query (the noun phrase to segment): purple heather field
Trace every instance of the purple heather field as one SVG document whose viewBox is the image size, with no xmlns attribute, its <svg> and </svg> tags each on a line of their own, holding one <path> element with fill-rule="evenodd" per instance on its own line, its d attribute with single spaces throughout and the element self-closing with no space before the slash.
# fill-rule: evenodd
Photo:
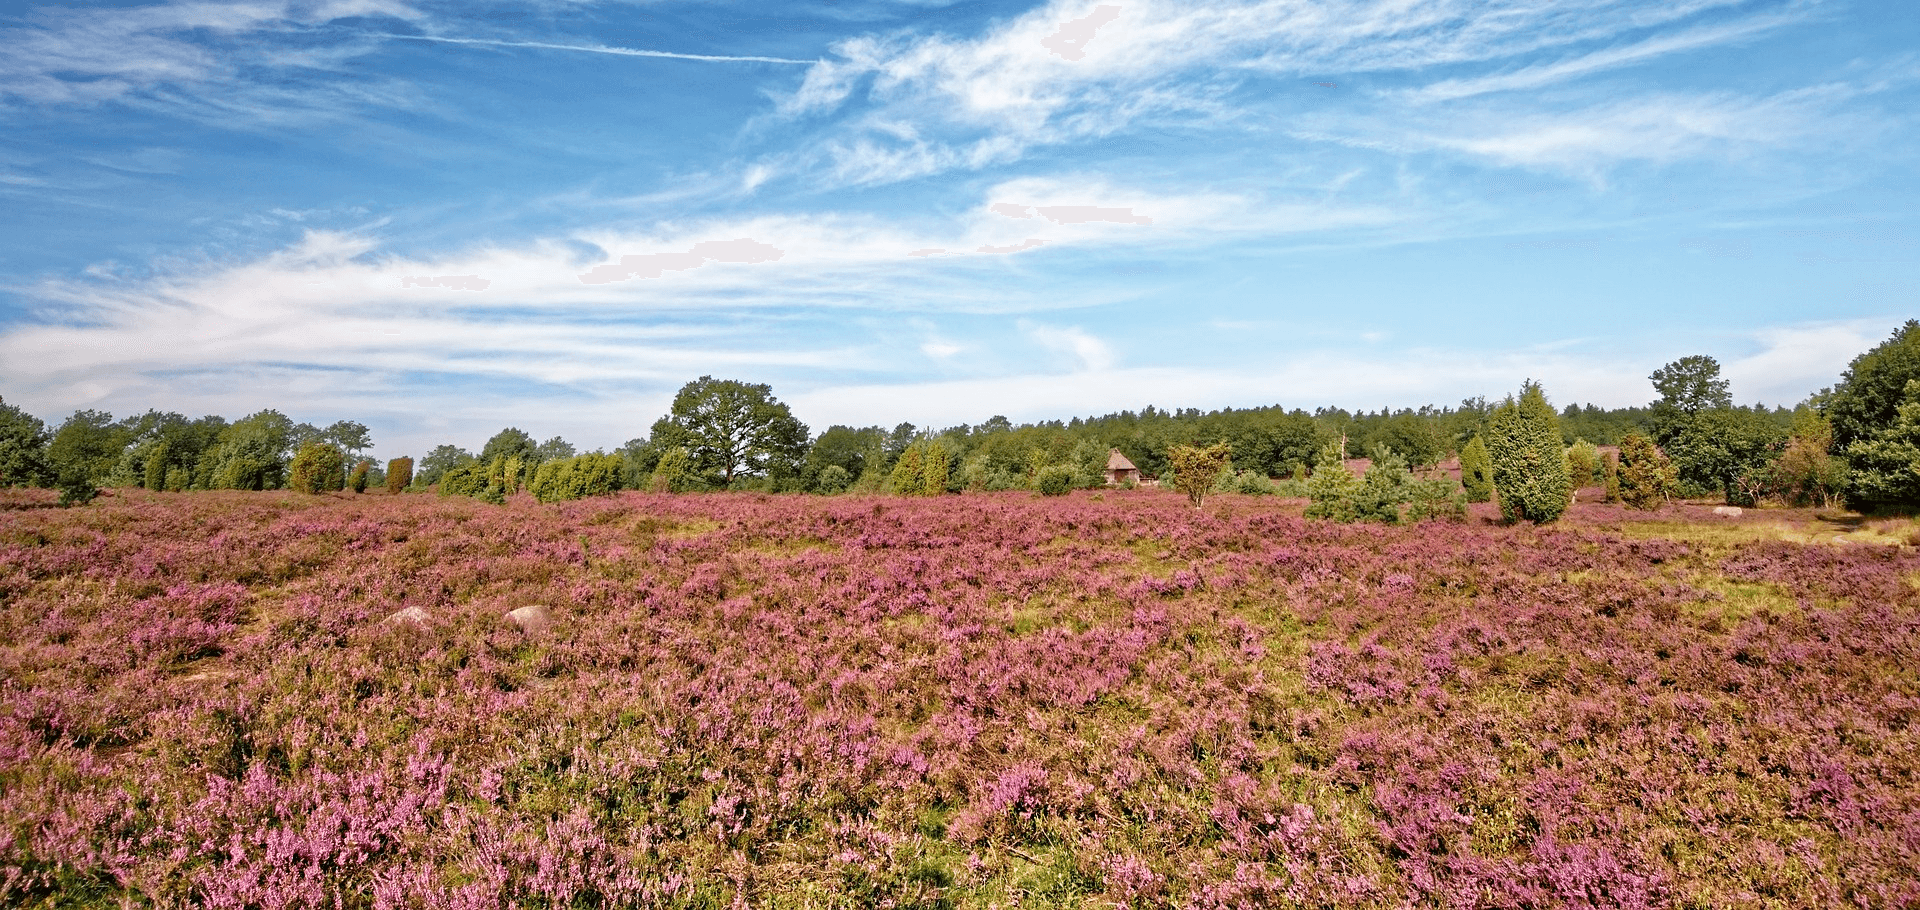
<svg viewBox="0 0 1920 910">
<path fill-rule="evenodd" d="M 974 494 L 929 498 L 626 494 L 554 505 L 426 496 L 120 490 L 84 509 L 53 509 L 47 492 L 6 491 L 0 501 L 0 905 L 38 907 L 200 906 L 222 908 L 869 907 L 1920 908 L 1920 554 L 1902 534 L 1827 528 L 1812 513 L 1761 511 L 1730 520 L 1679 504 L 1649 515 L 1583 502 L 1558 526 L 1498 526 L 1480 506 L 1467 522 L 1390 527 L 1306 521 L 1297 502 L 1223 494 L 1197 510 L 1173 493 Z M 521 628 L 503 615 L 535 603 L 549 608 L 545 627 Z"/>
</svg>

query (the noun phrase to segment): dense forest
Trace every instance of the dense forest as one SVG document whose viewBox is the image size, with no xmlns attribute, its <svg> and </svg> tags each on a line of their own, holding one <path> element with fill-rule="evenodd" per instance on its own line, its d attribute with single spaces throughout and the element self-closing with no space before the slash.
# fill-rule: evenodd
<svg viewBox="0 0 1920 910">
<path fill-rule="evenodd" d="M 361 458 L 373 445 L 368 427 L 347 419 L 320 428 L 267 409 L 233 421 L 153 411 L 120 420 L 97 410 L 80 410 L 55 427 L 0 401 L 0 486 L 57 486 L 65 503 L 85 502 L 102 486 L 157 490 L 264 489 L 429 491 L 499 500 L 522 490 L 548 501 L 625 489 L 844 493 L 989 491 L 1102 486 L 1110 452 L 1124 454 L 1147 482 L 1169 480 L 1175 450 L 1202 447 L 1223 455 L 1213 490 L 1308 495 L 1306 478 L 1332 463 L 1364 457 L 1430 478 L 1441 463 L 1464 455 L 1466 494 L 1473 496 L 1475 463 L 1502 409 L 1517 404 L 1476 398 L 1447 407 L 1352 412 L 1338 408 L 1158 409 L 1019 424 L 997 415 L 979 424 L 941 428 L 833 426 L 812 434 L 765 385 L 703 377 L 682 387 L 668 414 L 614 452 L 581 453 L 559 436 L 542 441 L 515 426 L 502 429 L 475 452 L 450 443 L 382 465 Z M 1882 344 L 1854 359 L 1839 385 L 1812 395 L 1794 408 L 1735 405 L 1715 359 L 1698 355 L 1675 360 L 1650 376 L 1653 398 L 1646 406 L 1612 409 L 1586 404 L 1529 413 L 1564 452 L 1571 483 L 1648 488 L 1661 498 L 1717 496 L 1741 505 L 1769 499 L 1882 509 L 1920 504 L 1920 385 L 1920 322 L 1909 321 Z"/>
</svg>

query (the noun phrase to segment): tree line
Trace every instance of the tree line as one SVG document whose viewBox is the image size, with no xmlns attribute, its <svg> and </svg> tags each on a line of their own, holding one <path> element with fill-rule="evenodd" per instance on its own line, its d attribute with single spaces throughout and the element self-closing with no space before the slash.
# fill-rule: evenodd
<svg viewBox="0 0 1920 910">
<path fill-rule="evenodd" d="M 834 425 L 814 435 L 766 385 L 703 376 L 683 387 L 649 432 L 610 452 L 581 453 L 559 436 L 542 441 L 513 426 L 499 431 L 475 453 L 451 443 L 380 466 L 360 456 L 373 446 L 366 425 L 344 419 L 321 429 L 267 409 L 235 421 L 154 411 L 122 420 L 84 409 L 54 428 L 0 400 L 0 486 L 57 486 L 63 503 L 84 502 L 101 486 L 159 490 L 262 489 L 438 491 L 498 501 L 523 490 L 547 502 L 617 490 L 911 493 L 1011 490 L 1054 492 L 1104 485 L 1108 453 L 1118 450 L 1148 479 L 1205 492 L 1282 493 L 1312 498 L 1309 482 L 1318 476 L 1322 501 L 1351 500 L 1328 516 L 1378 515 L 1420 502 L 1415 513 L 1448 512 L 1450 497 L 1520 503 L 1570 494 L 1560 488 L 1598 483 L 1635 505 L 1709 494 L 1743 506 L 1766 500 L 1879 509 L 1920 507 L 1920 321 L 1909 321 L 1882 344 L 1852 360 L 1840 383 L 1791 408 L 1735 405 L 1715 359 L 1701 354 L 1671 362 L 1649 376 L 1656 397 L 1645 406 L 1609 409 L 1586 404 L 1554 410 L 1532 382 L 1501 403 L 1475 397 L 1449 407 L 1350 412 L 1339 408 L 1157 409 L 1019 424 L 997 415 L 980 424 L 940 428 Z M 1342 478 L 1323 469 L 1356 457 L 1372 458 L 1381 477 Z M 1463 477 L 1451 491 L 1435 486 L 1437 464 L 1458 455 Z M 1357 479 L 1361 493 L 1328 493 Z"/>
</svg>

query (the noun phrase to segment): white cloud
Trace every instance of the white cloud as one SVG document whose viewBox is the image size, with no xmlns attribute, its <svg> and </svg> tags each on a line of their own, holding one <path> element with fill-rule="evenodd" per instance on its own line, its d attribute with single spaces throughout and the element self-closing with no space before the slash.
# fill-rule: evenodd
<svg viewBox="0 0 1920 910">
<path fill-rule="evenodd" d="M 1055 352 L 1065 354 L 1074 359 L 1079 370 L 1102 372 L 1112 369 L 1116 361 L 1115 355 L 1107 343 L 1093 336 L 1077 326 L 1059 327 L 1023 321 L 1019 324 L 1021 330 L 1037 343 Z"/>
<path fill-rule="evenodd" d="M 1723 93 L 1698 94 L 1656 93 L 1570 110 L 1544 110 L 1530 104 L 1494 103 L 1467 109 L 1404 111 L 1388 116 L 1304 116 L 1294 128 L 1296 135 L 1400 153 L 1441 150 L 1483 159 L 1499 165 L 1560 172 L 1596 181 L 1617 163 L 1635 161 L 1662 164 L 1703 156 L 1736 157 L 1758 149 L 1808 142 L 1832 143 L 1858 141 L 1875 132 L 1875 124 L 1834 112 L 1839 103 L 1858 94 L 1854 88 L 1835 84 L 1794 90 L 1759 99 Z"/>
<path fill-rule="evenodd" d="M 1723 376 L 1740 403 L 1763 401 L 1769 404 L 1792 406 L 1816 390 L 1836 384 L 1850 360 L 1880 343 L 1899 322 L 1893 317 L 1835 322 L 1823 322 L 1761 328 L 1750 334 L 1751 343 L 1759 350 L 1723 361 Z"/>
<path fill-rule="evenodd" d="M 73 8 L 37 11 L 23 24 L 0 29 L 0 42 L 9 52 L 0 56 L 0 96 L 46 104 L 91 104 L 159 86 L 242 85 L 238 72 L 242 66 L 281 67 L 312 65 L 316 53 L 257 48 L 212 47 L 194 37 L 197 33 L 220 38 L 277 27 L 317 25 L 348 16 L 386 16 L 417 21 L 423 15 L 405 3 L 374 0 L 312 4 L 283 2 L 208 2 L 164 3 L 126 8 Z"/>
<path fill-rule="evenodd" d="M 834 58 L 815 63 L 798 89 L 779 100 L 781 115 L 801 116 L 839 109 L 861 92 L 868 105 L 789 161 L 816 158 L 841 182 L 864 184 L 909 179 L 945 170 L 976 168 L 1016 160 L 1030 147 L 1108 135 L 1144 118 L 1191 114 L 1231 122 L 1245 113 L 1220 101 L 1242 74 L 1355 73 L 1501 61 L 1520 54 L 1602 40 L 1674 22 L 1741 0 L 1703 0 L 1647 6 L 1601 1 L 1445 0 L 1413 4 L 1398 0 L 1335 0 L 1310 4 L 1282 0 L 1139 0 L 1119 6 L 1076 0 L 1053 0 L 970 38 L 936 35 L 861 36 L 833 46 Z M 1775 24 L 1768 20 L 1700 29 L 1506 77 L 1515 87 L 1738 38 Z M 1472 84 L 1469 77 L 1434 92 L 1468 94 L 1491 90 L 1499 83 Z"/>
</svg>

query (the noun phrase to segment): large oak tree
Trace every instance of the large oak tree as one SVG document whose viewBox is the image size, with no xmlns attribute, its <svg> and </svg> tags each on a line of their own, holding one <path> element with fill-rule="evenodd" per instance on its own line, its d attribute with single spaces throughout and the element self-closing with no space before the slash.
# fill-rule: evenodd
<svg viewBox="0 0 1920 910">
<path fill-rule="evenodd" d="M 695 470 L 723 488 L 741 477 L 796 473 L 808 450 L 808 428 L 793 417 L 787 405 L 772 397 L 770 385 L 701 377 L 683 387 L 674 399 L 669 414 L 656 421 L 651 430 L 651 443 L 664 449 L 681 446 L 691 454 Z"/>
</svg>

